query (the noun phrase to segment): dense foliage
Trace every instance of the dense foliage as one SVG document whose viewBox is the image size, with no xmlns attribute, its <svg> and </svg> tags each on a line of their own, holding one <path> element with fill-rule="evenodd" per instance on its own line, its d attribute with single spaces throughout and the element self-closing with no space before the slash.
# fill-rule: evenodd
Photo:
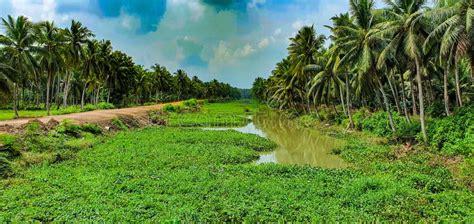
<svg viewBox="0 0 474 224">
<path fill-rule="evenodd" d="M 70 27 L 64 29 L 55 26 L 53 22 L 46 21 L 35 23 L 22 16 L 16 18 L 9 16 L 2 19 L 3 34 L 0 34 L 0 93 L 0 102 L 6 102 L 3 107 L 8 106 L 14 110 L 15 118 L 19 117 L 18 110 L 31 108 L 40 109 L 46 108 L 48 115 L 52 109 L 52 104 L 56 105 L 56 111 L 59 107 L 66 108 L 70 105 L 79 105 L 82 110 L 88 103 L 96 107 L 102 103 L 109 103 L 119 106 L 126 106 L 132 104 L 142 104 L 150 102 L 166 102 L 188 98 L 231 99 L 240 98 L 241 90 L 216 80 L 205 82 L 201 80 L 196 76 L 190 77 L 184 70 L 177 70 L 173 75 L 165 67 L 157 64 L 148 69 L 134 63 L 133 59 L 125 53 L 113 49 L 110 41 L 94 39 L 94 34 L 79 22 L 73 20 Z"/>
<path fill-rule="evenodd" d="M 435 125 L 428 124 L 429 117 L 448 117 L 473 101 L 474 85 L 474 29 L 473 0 L 438 1 L 432 6 L 428 5 L 426 0 L 408 0 L 404 1 L 390 0 L 384 1 L 386 6 L 380 9 L 375 8 L 375 0 L 349 0 L 350 12 L 332 17 L 332 22 L 329 48 L 324 48 L 325 37 L 316 34 L 314 27 L 304 27 L 289 41 L 288 56 L 276 65 L 269 78 L 256 78 L 252 90 L 255 98 L 277 108 L 298 112 L 312 113 L 319 117 L 325 117 L 325 108 L 334 108 L 333 114 L 338 114 L 336 108 L 340 106 L 351 128 L 358 126 L 356 111 L 361 108 L 367 108 L 372 111 L 384 111 L 365 121 L 365 128 L 385 136 L 390 135 L 401 136 L 409 134 L 426 143 L 438 141 L 432 133 Z"/>
</svg>

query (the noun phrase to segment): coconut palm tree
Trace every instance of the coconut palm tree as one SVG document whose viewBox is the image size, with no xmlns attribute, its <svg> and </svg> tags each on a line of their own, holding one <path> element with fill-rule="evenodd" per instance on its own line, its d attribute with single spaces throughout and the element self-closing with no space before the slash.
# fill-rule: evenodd
<svg viewBox="0 0 474 224">
<path fill-rule="evenodd" d="M 456 86 L 456 95 L 459 106 L 463 106 L 463 102 L 460 84 L 460 80 L 458 70 L 458 64 L 462 57 L 466 57 L 470 59 L 471 73 L 471 78 L 474 79 L 474 45 L 472 44 L 474 41 L 474 4 L 472 0 L 460 0 L 454 1 L 442 0 L 438 0 L 437 5 L 434 9 L 427 12 L 426 17 L 435 22 L 437 25 L 432 31 L 426 39 L 425 48 L 434 42 L 439 41 L 440 43 L 440 58 L 452 58 L 454 61 L 454 66 Z"/>
<path fill-rule="evenodd" d="M 404 57 L 406 56 L 414 60 L 416 71 L 416 78 L 418 85 L 418 94 L 420 114 L 420 120 L 423 137 L 426 143 L 428 140 L 426 132 L 424 100 L 422 80 L 423 64 L 423 52 L 420 46 L 424 41 L 423 25 L 421 18 L 424 12 L 423 6 L 424 6 L 427 0 L 406 0 L 402 1 L 396 0 L 386 0 L 385 3 L 389 6 L 383 12 L 387 20 L 378 24 L 376 27 L 378 36 L 388 38 L 390 41 L 379 55 L 377 67 L 381 68 L 386 64 L 389 59 L 397 61 L 396 57 L 402 52 Z"/>
<path fill-rule="evenodd" d="M 307 95 L 306 86 L 307 83 L 310 82 L 311 78 L 314 74 L 310 68 L 316 66 L 316 59 L 320 51 L 323 46 L 325 39 L 324 35 L 316 35 L 316 30 L 315 32 L 314 26 L 305 26 L 299 30 L 295 37 L 290 38 L 290 46 L 288 47 L 289 57 L 292 65 L 291 72 L 293 76 L 292 84 L 297 88 L 299 88 L 300 95 L 298 97 L 301 103 L 306 103 L 309 108 L 309 103 Z"/>
<path fill-rule="evenodd" d="M 26 17 L 22 16 L 17 17 L 16 19 L 9 15 L 6 19 L 2 17 L 2 24 L 5 30 L 5 34 L 0 36 L 0 45 L 4 45 L 3 50 L 5 53 L 7 58 L 6 62 L 10 67 L 15 68 L 15 75 L 11 75 L 9 78 L 13 85 L 13 96 L 14 100 L 13 107 L 15 114 L 15 118 L 19 118 L 18 109 L 18 98 L 19 88 L 22 82 L 26 79 L 29 74 L 33 73 L 37 64 L 33 56 L 35 39 L 33 32 L 33 25 Z"/>
<path fill-rule="evenodd" d="M 53 22 L 42 22 L 36 25 L 35 30 L 35 34 L 37 41 L 39 45 L 38 50 L 38 63 L 41 69 L 45 72 L 47 76 L 46 87 L 46 106 L 47 114 L 50 115 L 50 103 L 51 89 L 52 83 L 54 76 L 64 68 L 64 61 L 62 55 L 62 51 L 63 37 L 61 34 L 59 29 L 55 26 Z"/>
<path fill-rule="evenodd" d="M 391 109 L 385 89 L 381 78 L 377 73 L 376 63 L 377 61 L 377 54 L 383 45 L 384 40 L 379 38 L 379 36 L 373 34 L 378 19 L 373 12 L 375 4 L 373 0 L 349 0 L 350 12 L 352 22 L 338 26 L 333 29 L 334 34 L 338 37 L 335 43 L 339 49 L 339 52 L 344 52 L 344 55 L 341 59 L 340 64 L 357 67 L 358 71 L 356 75 L 356 94 L 361 95 L 372 95 L 370 92 L 378 88 L 382 95 L 385 108 L 388 113 L 389 121 L 392 131 L 396 131 L 392 116 Z"/>
<path fill-rule="evenodd" d="M 63 105 L 67 107 L 68 99 L 68 95 L 70 88 L 73 71 L 77 69 L 84 57 L 83 45 L 86 45 L 90 37 L 93 37 L 94 35 L 89 29 L 85 27 L 78 21 L 72 20 L 70 28 L 64 30 L 64 35 L 66 46 L 66 56 L 68 68 L 69 70 L 66 74 L 65 80 L 64 91 Z"/>
<path fill-rule="evenodd" d="M 94 84 L 99 77 L 100 73 L 100 66 L 99 64 L 100 60 L 99 47 L 99 42 L 95 40 L 91 41 L 87 41 L 87 45 L 83 51 L 84 55 L 82 63 L 82 73 L 81 77 L 83 85 L 82 89 L 81 98 L 81 109 L 83 109 L 85 102 L 85 97 L 89 84 Z"/>
</svg>

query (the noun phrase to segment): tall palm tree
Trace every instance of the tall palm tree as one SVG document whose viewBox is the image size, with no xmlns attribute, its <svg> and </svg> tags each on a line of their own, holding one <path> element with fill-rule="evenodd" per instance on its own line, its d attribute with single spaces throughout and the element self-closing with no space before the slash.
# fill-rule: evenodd
<svg viewBox="0 0 474 224">
<path fill-rule="evenodd" d="M 349 66 L 348 67 L 348 63 L 341 66 L 341 58 L 345 56 L 344 49 L 340 48 L 337 44 L 338 40 L 345 37 L 345 32 L 343 28 L 340 28 L 345 26 L 350 27 L 352 23 L 352 21 L 348 13 L 344 13 L 346 14 L 341 14 L 337 16 L 332 17 L 333 26 L 325 26 L 332 31 L 332 35 L 330 37 L 331 40 L 336 43 L 330 49 L 333 55 L 338 60 L 334 63 L 333 68 L 334 71 L 342 70 L 344 74 L 344 82 L 346 90 L 346 105 L 347 113 L 349 120 L 349 128 L 351 129 L 355 127 L 352 117 L 351 107 L 351 86 L 349 78 L 349 73 L 355 70 Z"/>
<path fill-rule="evenodd" d="M 290 46 L 288 47 L 289 57 L 292 65 L 291 72 L 293 76 L 292 84 L 296 86 L 294 87 L 301 89 L 298 91 L 301 95 L 298 96 L 301 103 L 306 103 L 309 108 L 309 103 L 308 98 L 306 92 L 306 84 L 310 81 L 312 76 L 314 75 L 308 67 L 316 65 L 316 58 L 318 55 L 320 50 L 323 46 L 325 39 L 324 35 L 316 35 L 316 30 L 315 32 L 314 26 L 305 26 L 299 30 L 295 37 L 290 38 Z"/>
<path fill-rule="evenodd" d="M 373 11 L 375 2 L 372 0 L 350 0 L 350 12 L 353 22 L 336 27 L 333 31 L 337 37 L 336 46 L 340 48 L 339 52 L 344 52 L 344 55 L 341 59 L 340 65 L 351 65 L 358 68 L 357 77 L 356 93 L 360 94 L 364 94 L 364 92 L 371 91 L 377 87 L 382 94 L 385 108 L 388 113 L 389 121 L 392 131 L 396 131 L 389 102 L 381 78 L 377 73 L 376 63 L 377 59 L 377 53 L 382 46 L 383 41 L 374 34 L 374 29 L 378 21 Z"/>
<path fill-rule="evenodd" d="M 83 86 L 81 96 L 81 109 L 83 109 L 85 102 L 85 95 L 89 84 L 95 82 L 99 77 L 100 71 L 100 67 L 99 63 L 100 59 L 99 48 L 99 42 L 95 40 L 91 41 L 88 41 L 84 51 L 84 55 L 82 63 L 82 72 L 81 79 L 82 77 Z"/>
<path fill-rule="evenodd" d="M 459 0 L 455 1 L 443 0 L 437 0 L 438 7 L 426 13 L 426 16 L 437 23 L 437 25 L 432 31 L 426 39 L 425 47 L 430 44 L 436 41 L 440 41 L 440 58 L 453 58 L 455 63 L 454 67 L 455 75 L 457 99 L 459 106 L 463 106 L 458 69 L 458 63 L 464 56 L 470 58 L 471 70 L 471 78 L 474 79 L 474 44 L 472 44 L 474 41 L 474 4 L 472 0 Z"/>
<path fill-rule="evenodd" d="M 175 72 L 175 78 L 177 86 L 178 97 L 178 101 L 179 100 L 188 96 L 187 95 L 189 91 L 190 84 L 190 80 L 185 71 L 180 69 Z"/>
<path fill-rule="evenodd" d="M 47 114 L 50 115 L 50 103 L 51 89 L 52 83 L 54 76 L 64 68 L 64 61 L 61 53 L 61 49 L 63 42 L 63 37 L 61 34 L 59 29 L 55 26 L 53 22 L 46 21 L 38 24 L 35 29 L 35 34 L 37 41 L 39 45 L 38 52 L 39 57 L 38 62 L 42 70 L 44 70 L 47 75 L 46 92 L 46 106 Z"/>
<path fill-rule="evenodd" d="M 378 60 L 378 67 L 381 68 L 389 59 L 396 60 L 400 53 L 414 60 L 416 71 L 416 78 L 418 85 L 418 94 L 420 114 L 420 120 L 423 137 L 426 143 L 428 140 L 426 131 L 425 118 L 424 100 L 422 80 L 423 64 L 423 52 L 420 46 L 424 41 L 423 25 L 420 18 L 422 17 L 424 11 L 423 7 L 427 0 L 385 0 L 385 2 L 388 6 L 388 8 L 384 10 L 384 16 L 389 19 L 377 25 L 377 34 L 390 39 L 390 41 L 381 53 Z"/>
<path fill-rule="evenodd" d="M 154 82 L 157 93 L 157 97 L 162 98 L 164 93 L 168 92 L 173 85 L 173 79 L 170 72 L 166 69 L 166 67 L 156 64 L 151 67 L 151 68 L 154 74 L 155 79 L 153 80 Z"/>
<path fill-rule="evenodd" d="M 76 70 L 80 64 L 81 61 L 84 57 L 83 46 L 86 44 L 90 37 L 93 37 L 94 35 L 89 29 L 85 27 L 78 21 L 72 20 L 70 28 L 64 30 L 65 42 L 67 46 L 67 54 L 66 56 L 69 70 L 66 74 L 65 80 L 64 91 L 63 105 L 67 107 L 68 94 L 70 89 L 71 81 L 73 70 Z"/>
<path fill-rule="evenodd" d="M 15 118 L 19 118 L 18 109 L 18 96 L 20 84 L 24 81 L 29 74 L 31 74 L 36 66 L 36 62 L 33 56 L 35 39 L 33 32 L 33 25 L 25 16 L 20 16 L 15 19 L 11 16 L 8 16 L 7 19 L 2 18 L 2 24 L 5 30 L 5 34 L 0 36 L 0 45 L 4 45 L 3 50 L 5 53 L 7 58 L 6 62 L 10 67 L 15 68 L 15 76 L 11 76 L 10 79 L 13 83 L 13 94 L 14 102 L 13 107 L 15 114 Z"/>
</svg>

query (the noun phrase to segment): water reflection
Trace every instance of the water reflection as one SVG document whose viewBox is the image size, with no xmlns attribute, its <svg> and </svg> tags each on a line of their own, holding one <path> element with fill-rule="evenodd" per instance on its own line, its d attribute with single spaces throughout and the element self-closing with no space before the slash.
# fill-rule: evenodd
<svg viewBox="0 0 474 224">
<path fill-rule="evenodd" d="M 253 121 L 244 127 L 236 128 L 205 128 L 205 130 L 234 130 L 245 133 L 255 134 L 270 139 L 278 144 L 278 146 L 275 151 L 261 155 L 259 160 L 255 162 L 258 164 L 267 163 L 294 164 L 317 166 L 327 168 L 342 168 L 348 166 L 342 159 L 335 155 L 331 154 L 331 150 L 342 145 L 341 141 L 331 137 L 319 131 L 306 128 L 300 127 L 280 113 L 272 111 L 267 110 L 258 112 L 253 118 Z"/>
<path fill-rule="evenodd" d="M 253 118 L 253 123 L 256 128 L 264 132 L 267 137 L 278 144 L 277 149 L 273 152 L 261 156 L 257 163 L 265 163 L 272 162 L 284 164 L 300 164 L 318 166 L 328 168 L 339 168 L 348 166 L 342 159 L 335 155 L 331 154 L 331 150 L 342 145 L 341 141 L 331 137 L 319 131 L 300 127 L 280 113 L 269 111 L 261 111 Z"/>
</svg>

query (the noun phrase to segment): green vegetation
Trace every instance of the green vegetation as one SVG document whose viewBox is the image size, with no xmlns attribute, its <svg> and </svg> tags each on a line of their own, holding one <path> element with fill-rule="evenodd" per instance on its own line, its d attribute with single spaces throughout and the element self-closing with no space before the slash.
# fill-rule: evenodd
<svg viewBox="0 0 474 224">
<path fill-rule="evenodd" d="M 219 132 L 173 128 L 148 128 L 143 130 L 120 133 L 111 140 L 89 150 L 79 152 L 76 159 L 53 165 L 40 165 L 29 169 L 21 180 L 6 182 L 0 191 L 0 215 L 4 220 L 21 221 L 33 220 L 46 222 L 51 221 L 70 221 L 72 216 L 75 221 L 203 221 L 313 221 L 322 220 L 345 221 L 365 220 L 458 221 L 473 221 L 473 194 L 454 183 L 450 171 L 438 165 L 428 165 L 427 158 L 421 155 L 397 161 L 388 156 L 391 152 L 390 147 L 367 145 L 356 141 L 341 152 L 343 156 L 362 169 L 330 170 L 307 167 L 272 165 L 246 165 L 258 157 L 257 151 L 268 151 L 274 147 L 273 143 L 253 135 L 242 134 L 234 131 Z"/>
<path fill-rule="evenodd" d="M 339 119 L 336 123 L 346 119 L 349 128 L 366 129 L 380 135 L 401 138 L 417 139 L 421 144 L 436 144 L 440 137 L 433 134 L 437 122 L 432 120 L 457 114 L 473 102 L 474 82 L 474 46 L 471 42 L 474 38 L 474 26 L 471 26 L 474 7 L 471 0 L 445 1 L 438 1 L 430 7 L 425 0 L 387 1 L 382 9 L 375 8 L 375 0 L 355 0 L 349 2 L 350 12 L 334 16 L 332 22 L 329 48 L 324 47 L 326 36 L 318 35 L 312 26 L 303 27 L 290 41 L 287 57 L 278 63 L 268 79 L 257 78 L 252 89 L 253 96 L 273 107 L 290 111 L 297 114 L 315 114 L 318 119 L 327 120 Z M 376 111 L 385 111 L 375 113 L 361 124 L 359 110 Z M 454 149 L 450 150 L 470 154 L 474 150 L 471 143 L 460 143 L 464 149 Z M 464 137 L 456 134 L 453 138 Z M 332 110 L 329 114 L 328 107 Z"/>
<path fill-rule="evenodd" d="M 253 114 L 259 105 L 252 101 L 246 100 L 224 103 L 211 103 L 201 102 L 205 104 L 202 105 L 197 101 L 193 99 L 183 102 L 183 105 L 178 105 L 174 106 L 170 104 L 164 106 L 162 111 L 151 112 L 150 115 L 155 122 L 152 123 L 161 123 L 159 121 L 167 126 L 178 127 L 230 127 L 243 126 L 251 120 L 247 116 Z M 198 113 L 194 112 L 201 111 Z"/>
<path fill-rule="evenodd" d="M 118 221 L 139 222 L 148 221 L 217 222 L 244 221 L 253 222 L 288 221 L 315 222 L 320 220 L 343 221 L 425 221 L 474 222 L 474 194 L 467 188 L 472 185 L 474 163 L 471 158 L 454 165 L 435 152 L 370 143 L 368 138 L 357 133 L 332 132 L 336 137 L 349 142 L 344 147 L 333 151 L 352 164 L 349 168 L 339 170 L 287 165 L 253 165 L 260 152 L 274 150 L 276 144 L 259 136 L 231 131 L 207 131 L 199 129 L 170 127 L 150 127 L 139 130 L 130 130 L 129 120 L 116 118 L 114 130 L 127 130 L 116 134 L 109 139 L 97 125 L 89 124 L 78 125 L 66 120 L 48 131 L 39 123 L 30 123 L 21 136 L 0 135 L 2 157 L 0 161 L 1 176 L 10 178 L 0 181 L 0 221 L 20 222 L 25 221 L 56 222 L 67 221 Z M 150 115 L 182 117 L 201 115 L 217 116 L 224 111 L 237 116 L 254 113 L 260 105 L 250 101 L 212 104 L 190 100 L 180 113 L 156 111 Z M 197 119 L 189 126 L 204 126 L 210 123 Z M 307 124 L 320 121 L 306 115 Z M 189 110 L 191 106 L 201 110 Z"/>
<path fill-rule="evenodd" d="M 185 71 L 180 69 L 173 74 L 164 67 L 156 64 L 149 69 L 136 65 L 131 57 L 124 53 L 113 49 L 110 41 L 94 39 L 94 34 L 88 28 L 83 26 L 80 22 L 73 20 L 68 28 L 58 28 L 52 21 L 42 21 L 34 23 L 24 16 L 15 17 L 9 16 L 2 19 L 1 24 L 4 32 L 0 36 L 0 108 L 12 108 L 13 112 L 8 111 L 0 112 L 0 120 L 23 117 L 34 117 L 55 114 L 62 114 L 99 109 L 111 109 L 115 105 L 121 107 L 132 105 L 142 105 L 147 103 L 170 102 L 194 97 L 201 99 L 205 98 L 225 100 L 241 98 L 241 91 L 225 83 L 214 80 L 207 82 L 200 80 L 197 76 L 189 77 Z M 21 111 L 33 108 L 38 111 L 31 112 Z"/>
<path fill-rule="evenodd" d="M 100 109 L 102 110 L 109 109 L 113 109 L 116 107 L 112 104 L 103 102 L 96 105 L 90 104 L 86 104 L 81 110 L 80 106 L 72 106 L 62 107 L 58 109 L 54 109 L 50 111 L 50 115 L 58 115 L 74 113 L 84 112 L 96 110 Z M 40 117 L 47 116 L 47 111 L 41 110 L 22 110 L 18 112 L 19 114 L 19 118 L 35 118 Z M 0 120 L 10 120 L 15 118 L 15 112 L 12 110 L 0 110 Z"/>
</svg>

